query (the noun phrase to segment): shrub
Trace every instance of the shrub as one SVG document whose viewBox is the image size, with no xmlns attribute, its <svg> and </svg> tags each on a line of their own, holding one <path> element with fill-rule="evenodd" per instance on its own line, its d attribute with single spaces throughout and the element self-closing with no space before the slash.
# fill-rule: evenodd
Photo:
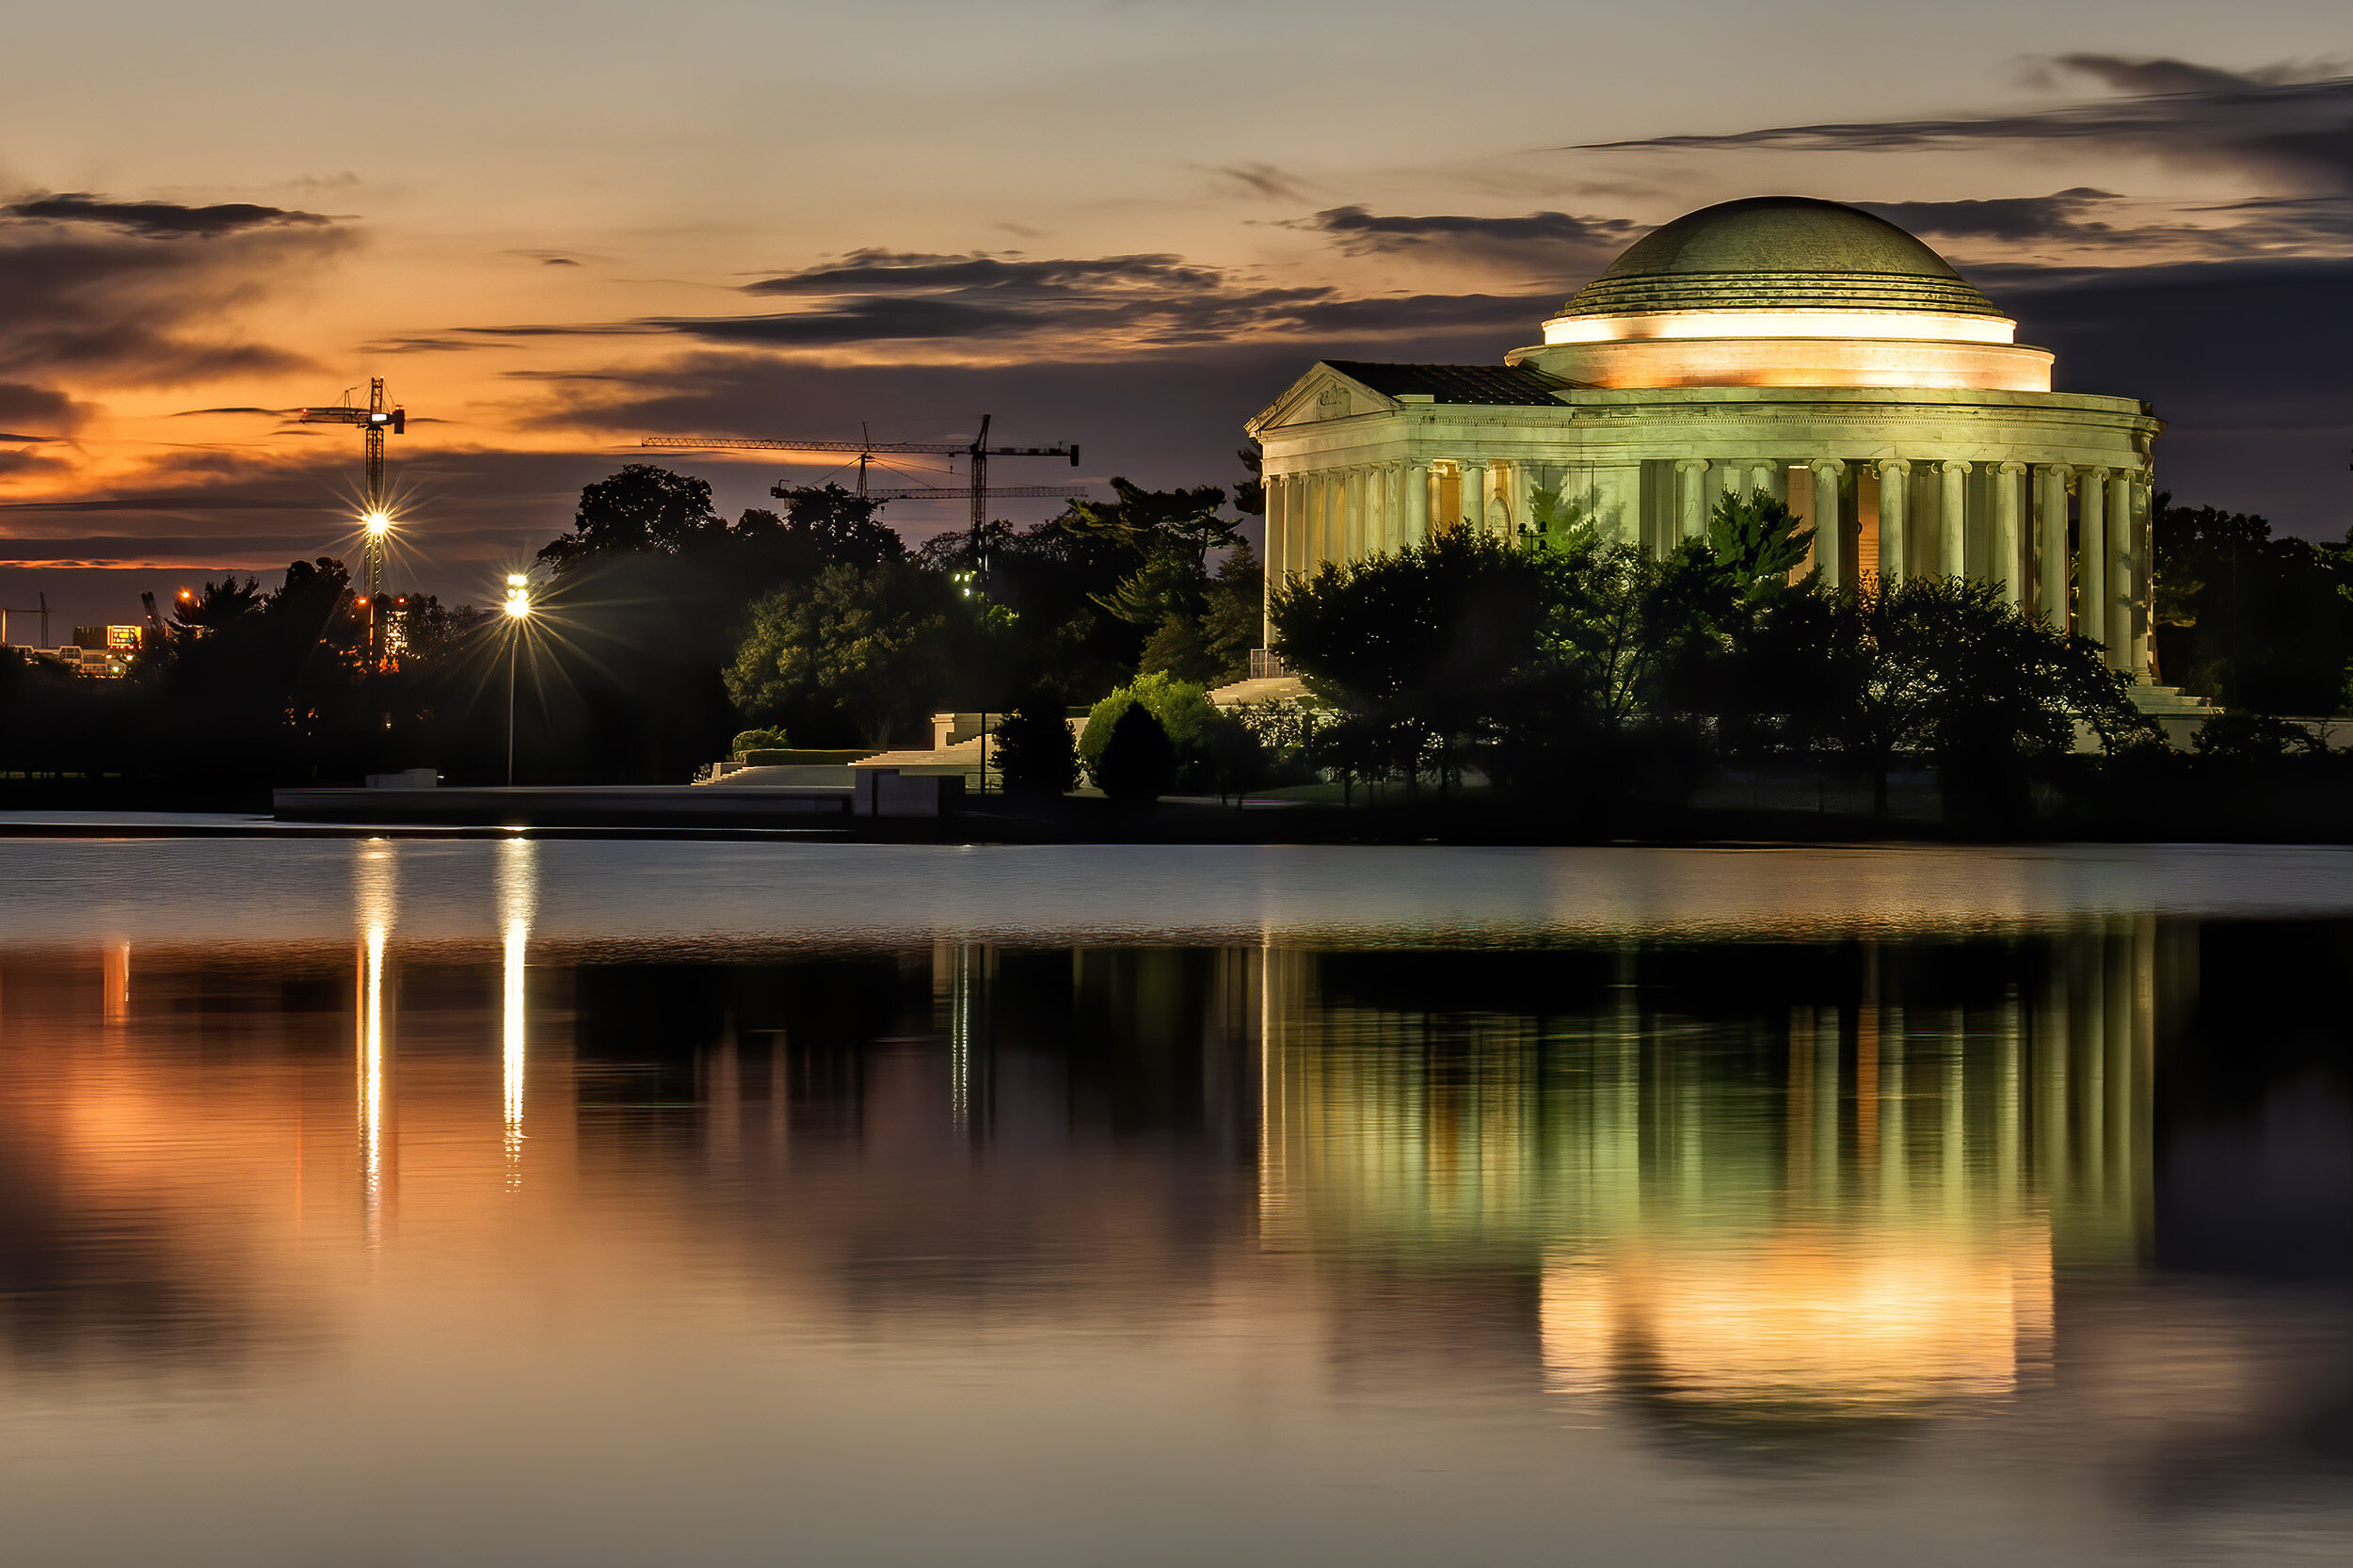
<svg viewBox="0 0 2353 1568">
<path fill-rule="evenodd" d="M 1176 750 L 1165 728 L 1144 704 L 1134 703 L 1120 714 L 1092 771 L 1097 784 L 1112 800 L 1127 804 L 1148 804 L 1174 787 L 1177 769 Z"/>
<path fill-rule="evenodd" d="M 1065 793 L 1077 783 L 1078 754 L 1060 702 L 1034 696 L 1022 703 L 999 728 L 993 752 L 1008 794 L 1054 795 Z"/>
<path fill-rule="evenodd" d="M 1140 675 L 1130 685 L 1115 690 L 1094 706 L 1079 743 L 1080 759 L 1088 776 L 1101 785 L 1096 771 L 1101 755 L 1110 743 L 1119 719 L 1131 707 L 1142 705 L 1153 714 L 1174 746 L 1180 770 L 1195 770 L 1208 751 L 1209 734 L 1219 716 L 1201 685 L 1176 680 L 1161 671 Z"/>
<path fill-rule="evenodd" d="M 790 743 L 784 728 L 773 727 L 748 729 L 739 732 L 731 742 L 730 752 L 738 754 L 758 750 L 773 750 L 789 748 Z"/>
<path fill-rule="evenodd" d="M 2323 749 L 2317 738 L 2304 727 L 2272 715 L 2230 711 L 2214 716 L 2201 724 L 2191 744 L 2199 758 L 2240 761 L 2277 760 L 2292 756 L 2318 755 Z"/>
</svg>

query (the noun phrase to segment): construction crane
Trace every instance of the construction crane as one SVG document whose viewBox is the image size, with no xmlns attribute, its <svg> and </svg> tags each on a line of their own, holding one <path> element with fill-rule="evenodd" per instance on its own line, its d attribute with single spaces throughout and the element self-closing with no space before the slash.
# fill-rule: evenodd
<svg viewBox="0 0 2353 1568">
<path fill-rule="evenodd" d="M 370 382 L 370 399 L 365 408 L 351 402 L 354 388 L 345 391 L 344 403 L 334 406 L 300 408 L 295 416 L 297 423 L 357 425 L 362 430 L 365 455 L 365 485 L 361 519 L 364 534 L 364 592 L 371 605 L 381 591 L 385 541 L 392 525 L 390 504 L 384 488 L 384 461 L 386 434 L 405 434 L 406 411 L 402 407 L 388 405 L 383 377 L 373 377 Z"/>
<path fill-rule="evenodd" d="M 977 436 L 966 443 L 851 441 L 812 440 L 676 437 L 645 439 L 643 447 L 676 450 L 764 450 L 856 455 L 858 464 L 856 494 L 872 501 L 969 498 L 976 558 L 986 518 L 986 503 L 993 497 L 1060 497 L 1071 492 L 1048 487 L 1010 487 L 991 490 L 986 482 L 989 458 L 1007 456 L 1065 456 L 1072 468 L 1080 464 L 1080 449 L 1078 444 L 1022 447 L 986 444 L 993 415 L 983 415 Z M 868 471 L 876 456 L 886 454 L 964 456 L 968 461 L 968 484 L 963 488 L 918 487 L 877 491 L 868 488 Z M 772 495 L 788 496 L 790 486 L 772 487 Z"/>
<path fill-rule="evenodd" d="M 0 647 L 8 646 L 7 616 L 12 614 L 38 614 L 40 619 L 41 636 L 40 648 L 52 648 L 51 636 L 50 610 L 47 604 L 45 591 L 38 594 L 39 610 L 13 609 L 0 607 Z"/>
</svg>

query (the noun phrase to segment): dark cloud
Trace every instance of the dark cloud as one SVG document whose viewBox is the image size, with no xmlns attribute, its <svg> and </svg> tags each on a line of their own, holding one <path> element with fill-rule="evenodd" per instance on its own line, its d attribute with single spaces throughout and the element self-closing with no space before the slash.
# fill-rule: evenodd
<svg viewBox="0 0 2353 1568">
<path fill-rule="evenodd" d="M 306 364 L 299 357 L 246 337 L 235 325 L 243 311 L 343 251 L 352 237 L 339 229 L 261 230 L 223 233 L 194 243 L 75 232 L 40 224 L 0 225 L 0 378 L 50 384 L 66 377 L 88 385 L 171 386 L 239 375 L 278 372 Z"/>
<path fill-rule="evenodd" d="M 30 440 L 71 432 L 80 425 L 92 410 L 56 389 L 18 382 L 0 381 L 0 420 L 13 425 L 40 426 L 43 436 L 13 438 Z"/>
<path fill-rule="evenodd" d="M 1222 287 L 1225 279 L 1217 269 L 1190 264 L 1172 254 L 1144 254 L 1071 260 L 1036 260 L 986 254 L 945 255 L 866 249 L 851 253 L 840 262 L 766 279 L 744 286 L 744 292 L 758 296 L 827 296 L 946 292 L 1029 299 L 1068 298 L 1082 293 L 1096 296 L 1106 290 L 1154 291 L 1194 291 Z"/>
<path fill-rule="evenodd" d="M 2353 189 L 2353 76 L 2310 81 L 2265 80 L 2241 73 L 2215 72 L 2171 61 L 2126 61 L 2100 56 L 2076 56 L 2074 70 L 2120 83 L 2164 81 L 2169 88 L 2018 114 L 1961 118 L 1781 126 L 1722 135 L 1682 135 L 1588 145 L 1574 151 L 1753 150 L 1871 152 L 1957 148 L 1975 145 L 2064 146 L 2074 150 L 2146 156 L 2175 165 L 2229 168 L 2335 190 Z"/>
<path fill-rule="evenodd" d="M 722 316 L 679 316 L 575 325 L 515 325 L 455 329 L 461 338 L 665 334 L 744 347 L 807 351 L 859 344 L 988 344 L 1009 358 L 1026 346 L 1064 359 L 1283 334 L 1378 331 L 1385 337 L 1477 322 L 1500 329 L 1535 318 L 1526 298 L 1485 295 L 1349 298 L 1331 286 L 1267 287 L 1235 274 L 1162 254 L 1069 259 L 860 251 L 835 263 L 747 284 L 744 292 L 799 300 L 792 311 Z"/>
<path fill-rule="evenodd" d="M 0 443 L 24 444 L 41 444 L 61 441 L 63 438 L 23 433 L 0 431 Z"/>
<path fill-rule="evenodd" d="M 1353 249 L 1388 250 L 1433 241 L 1448 241 L 1469 237 L 1519 244 L 1532 241 L 1577 245 L 1605 244 L 1623 247 L 1643 228 L 1627 219 L 1582 217 L 1560 212 L 1542 211 L 1516 217 L 1377 215 L 1358 204 L 1323 210 L 1295 226 L 1333 235 Z"/>
<path fill-rule="evenodd" d="M 1442 215 L 1421 216 L 1375 214 L 1360 204 L 1322 210 L 1289 226 L 1330 236 L 1346 254 L 1358 255 L 1417 252 L 1449 258 L 1539 267 L 1547 278 L 1565 278 L 1606 263 L 1642 232 L 1644 226 L 1623 218 L 1582 216 L 1556 211 L 1541 211 L 1509 218 Z"/>
<path fill-rule="evenodd" d="M 2121 200 L 2116 194 L 2089 187 L 2077 187 L 2045 196 L 1940 201 L 1873 202 L 1856 203 L 1918 235 L 1949 238 L 1982 238 L 2017 242 L 2039 240 L 2080 240 L 2111 236 L 2111 226 L 2088 216 L 2101 204 Z"/>
<path fill-rule="evenodd" d="M 2296 79 L 2297 73 L 2288 66 L 2274 66 L 2251 72 L 2235 72 L 2164 57 L 2132 57 L 2092 53 L 2073 53 L 2029 62 L 2028 78 L 2042 85 L 2056 85 L 2059 77 L 2068 74 L 2090 76 L 2114 91 L 2131 94 L 2221 93 L 2239 88 L 2268 86 Z"/>
<path fill-rule="evenodd" d="M 254 229 L 284 226 L 324 227 L 332 221 L 323 215 L 241 202 L 194 206 L 171 202 L 108 200 L 88 193 L 40 193 L 0 207 L 0 217 L 102 226 L 144 238 L 210 238 Z"/>
</svg>

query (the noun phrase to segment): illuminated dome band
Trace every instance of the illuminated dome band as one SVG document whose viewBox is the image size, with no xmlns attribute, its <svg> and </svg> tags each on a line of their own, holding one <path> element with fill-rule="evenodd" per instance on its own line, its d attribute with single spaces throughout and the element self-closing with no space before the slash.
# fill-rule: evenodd
<svg viewBox="0 0 2353 1568">
<path fill-rule="evenodd" d="M 1544 325 L 1545 343 L 1513 358 L 1574 383 L 1598 387 L 1759 386 L 1901 386 L 2034 392 L 2050 390 L 2051 355 L 2013 344 L 2015 325 L 1927 245 L 1892 224 L 1856 208 L 1809 198 L 1765 197 L 1724 203 L 1687 215 L 1639 241 Z"/>
</svg>

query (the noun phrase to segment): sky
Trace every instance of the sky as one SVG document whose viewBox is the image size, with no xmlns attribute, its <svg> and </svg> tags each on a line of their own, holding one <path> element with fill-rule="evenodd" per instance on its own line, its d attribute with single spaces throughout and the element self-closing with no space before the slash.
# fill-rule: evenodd
<svg viewBox="0 0 2353 1568">
<path fill-rule="evenodd" d="M 58 621 L 132 618 L 139 594 L 355 549 L 360 438 L 284 417 L 382 376 L 411 420 L 391 453 L 403 525 L 391 584 L 474 602 L 568 522 L 581 485 L 648 457 L 708 477 L 729 517 L 825 467 L 644 450 L 673 435 L 959 440 L 988 412 L 994 440 L 1081 444 L 1083 463 L 1000 462 L 999 484 L 1232 484 L 1243 424 L 1319 357 L 1496 362 L 1636 236 L 1687 210 L 1748 194 L 1796 193 L 1867 204 L 1922 235 L 2058 355 L 2059 389 L 2144 397 L 2169 421 L 2157 477 L 2179 500 L 2265 513 L 2285 533 L 2337 539 L 2353 520 L 2353 7 L 2292 0 L 2215 5 L 1979 1 L 1967 14 L 1874 4 L 1663 0 L 1638 8 L 1524 0 L 1302 5 L 1265 0 L 1016 0 L 997 4 L 408 0 L 396 7 L 87 0 L 73 7 L 9 7 L 10 86 L 0 101 L 0 606 L 28 608 L 46 592 Z M 956 507 L 903 503 L 889 516 L 916 539 L 953 520 Z M 1019 522 L 1057 510 L 1048 499 L 996 507 Z M 910 464 L 902 483 L 958 482 Z"/>
</svg>

